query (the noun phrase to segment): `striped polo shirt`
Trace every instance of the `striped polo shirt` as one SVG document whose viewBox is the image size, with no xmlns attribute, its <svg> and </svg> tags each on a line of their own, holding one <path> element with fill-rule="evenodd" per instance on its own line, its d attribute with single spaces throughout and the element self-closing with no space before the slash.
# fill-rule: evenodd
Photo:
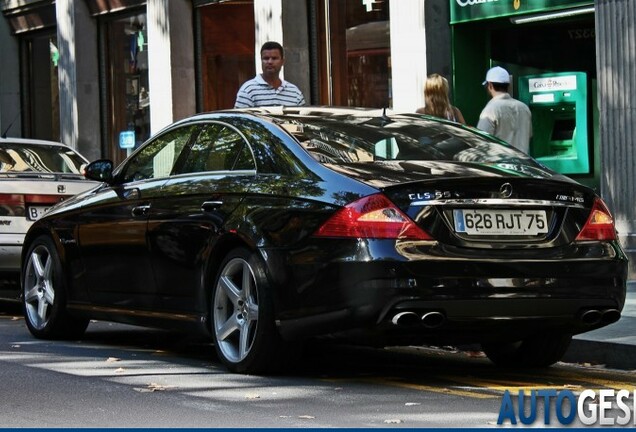
<svg viewBox="0 0 636 432">
<path fill-rule="evenodd" d="M 305 100 L 302 93 L 296 85 L 281 79 L 281 86 L 275 89 L 266 82 L 260 74 L 254 78 L 245 82 L 238 91 L 234 108 L 240 108 L 266 106 L 300 106 L 305 105 Z"/>
</svg>

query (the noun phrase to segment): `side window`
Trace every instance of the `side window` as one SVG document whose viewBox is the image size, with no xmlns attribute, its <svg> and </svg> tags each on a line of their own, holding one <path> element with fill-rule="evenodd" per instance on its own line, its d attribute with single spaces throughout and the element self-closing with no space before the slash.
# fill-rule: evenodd
<svg viewBox="0 0 636 432">
<path fill-rule="evenodd" d="M 240 169 L 255 169 L 253 158 L 248 145 L 241 135 L 235 130 L 227 126 L 220 124 L 210 124 L 199 134 L 193 143 L 189 153 L 181 169 L 181 173 L 189 173 L 215 171 L 224 171 Z"/>
<path fill-rule="evenodd" d="M 124 169 L 122 176 L 124 182 L 136 181 L 169 176 L 176 161 L 179 155 L 187 143 L 193 131 L 194 126 L 187 126 L 167 133 L 161 136 L 149 143 L 134 156 L 127 164 Z"/>
</svg>

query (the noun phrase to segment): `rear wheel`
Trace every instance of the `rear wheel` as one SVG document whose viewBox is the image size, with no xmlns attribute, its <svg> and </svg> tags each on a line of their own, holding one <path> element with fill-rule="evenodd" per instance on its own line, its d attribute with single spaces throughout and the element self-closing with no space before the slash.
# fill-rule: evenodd
<svg viewBox="0 0 636 432">
<path fill-rule="evenodd" d="M 572 339 L 572 335 L 555 334 L 557 335 L 545 335 L 529 338 L 515 342 L 495 343 L 483 343 L 482 346 L 483 351 L 492 362 L 499 366 L 506 367 L 519 367 L 523 368 L 542 367 L 547 367 L 559 361 L 565 353 Z"/>
<path fill-rule="evenodd" d="M 80 337 L 87 328 L 89 320 L 75 317 L 69 314 L 66 308 L 66 289 L 60 260 L 54 242 L 47 236 L 40 236 L 29 246 L 26 264 L 23 269 L 23 307 L 26 323 L 29 330 L 35 337 L 43 339 L 72 339 Z"/>
<path fill-rule="evenodd" d="M 257 256 L 244 248 L 237 248 L 230 252 L 221 265 L 213 287 L 211 311 L 212 330 L 215 340 L 216 351 L 222 362 L 233 372 L 246 373 L 260 373 L 273 372 L 278 364 L 284 363 L 288 347 L 281 339 L 274 324 L 274 312 L 264 268 Z"/>
</svg>

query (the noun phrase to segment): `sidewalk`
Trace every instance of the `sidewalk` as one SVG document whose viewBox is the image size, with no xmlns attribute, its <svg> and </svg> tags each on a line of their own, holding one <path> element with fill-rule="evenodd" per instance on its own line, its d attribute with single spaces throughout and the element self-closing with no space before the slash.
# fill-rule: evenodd
<svg viewBox="0 0 636 432">
<path fill-rule="evenodd" d="M 619 321 L 603 328 L 575 336 L 563 360 L 564 362 L 602 364 L 612 368 L 631 370 L 636 370 L 636 281 L 630 281 L 628 285 L 626 303 Z"/>
</svg>

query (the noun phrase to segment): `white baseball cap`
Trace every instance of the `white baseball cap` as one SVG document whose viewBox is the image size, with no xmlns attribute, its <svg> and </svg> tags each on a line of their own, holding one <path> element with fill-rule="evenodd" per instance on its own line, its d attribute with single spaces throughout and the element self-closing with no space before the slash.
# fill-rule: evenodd
<svg viewBox="0 0 636 432">
<path fill-rule="evenodd" d="M 487 82 L 502 83 L 510 83 L 510 76 L 507 70 L 499 66 L 497 66 L 492 68 L 487 71 L 486 78 L 482 85 L 486 85 Z"/>
</svg>

